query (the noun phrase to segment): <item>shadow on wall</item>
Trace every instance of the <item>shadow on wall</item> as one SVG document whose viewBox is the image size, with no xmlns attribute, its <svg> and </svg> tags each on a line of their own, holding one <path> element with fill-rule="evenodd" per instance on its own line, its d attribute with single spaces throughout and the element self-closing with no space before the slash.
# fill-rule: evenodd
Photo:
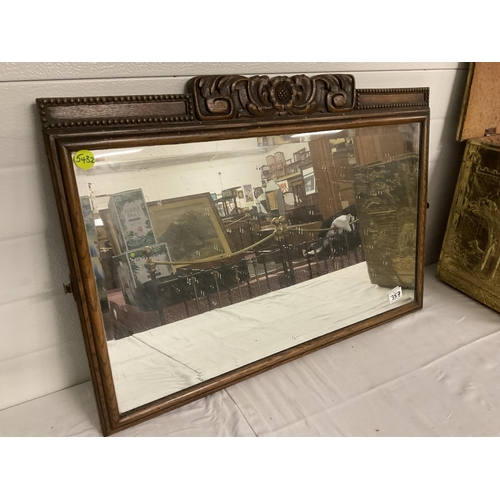
<svg viewBox="0 0 500 500">
<path fill-rule="evenodd" d="M 54 327 L 59 337 L 59 349 L 55 349 L 58 355 L 60 364 L 60 378 L 57 390 L 85 382 L 90 380 L 90 374 L 78 311 L 73 294 L 65 294 L 63 284 L 69 283 L 70 279 L 69 265 L 64 243 L 59 216 L 41 129 L 37 127 L 36 134 L 36 148 L 40 159 L 38 184 L 46 201 L 44 205 L 46 225 L 45 230 L 46 250 L 40 255 L 48 257 L 47 261 L 41 261 L 39 266 L 45 266 L 50 270 L 51 282 L 47 284 L 47 297 L 50 293 L 50 300 L 54 301 L 57 312 L 57 322 Z M 37 107 L 33 108 L 33 123 L 37 123 L 39 119 Z"/>
<path fill-rule="evenodd" d="M 459 124 L 460 113 L 464 95 L 468 71 L 468 67 L 457 70 L 442 129 L 442 134 L 440 138 L 433 137 L 431 120 L 431 142 L 435 142 L 434 149 L 439 152 L 434 159 L 430 158 L 429 167 L 428 201 L 429 205 L 427 214 L 426 237 L 426 265 L 438 262 L 456 184 L 465 147 L 463 143 L 456 140 L 456 135 Z M 431 115 L 432 113 L 432 92 L 431 94 Z"/>
</svg>

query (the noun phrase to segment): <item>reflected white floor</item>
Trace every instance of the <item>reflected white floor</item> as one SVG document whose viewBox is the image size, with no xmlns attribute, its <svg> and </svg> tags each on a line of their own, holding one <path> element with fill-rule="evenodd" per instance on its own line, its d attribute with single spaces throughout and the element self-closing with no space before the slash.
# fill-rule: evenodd
<svg viewBox="0 0 500 500">
<path fill-rule="evenodd" d="M 369 280 L 366 263 L 362 263 L 271 293 L 121 339 L 107 342 L 120 412 L 124 412 L 217 376 L 229 371 L 344 327 L 409 303 L 414 299 L 413 290 L 403 290 L 403 297 L 390 305 L 388 293 L 389 289 L 372 284 Z"/>
</svg>

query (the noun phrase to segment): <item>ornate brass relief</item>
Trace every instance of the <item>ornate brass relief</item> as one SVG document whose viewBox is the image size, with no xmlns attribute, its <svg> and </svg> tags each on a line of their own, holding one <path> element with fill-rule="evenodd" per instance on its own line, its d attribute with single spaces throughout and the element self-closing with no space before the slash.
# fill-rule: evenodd
<svg viewBox="0 0 500 500">
<path fill-rule="evenodd" d="M 438 277 L 452 286 L 494 309 L 500 312 L 500 148 L 470 141 L 468 145 L 459 179 L 438 269 Z"/>
<path fill-rule="evenodd" d="M 352 168 L 356 197 L 356 201 L 364 251 L 371 281 L 382 286 L 410 288 L 415 285 L 415 271 L 417 204 L 416 194 L 418 190 L 418 156 L 413 153 L 401 155 L 387 162 L 381 162 Z"/>
<path fill-rule="evenodd" d="M 335 113 L 353 109 L 355 90 L 354 78 L 350 75 L 321 75 L 310 77 L 303 75 L 270 77 L 266 76 L 254 76 L 249 78 L 236 75 L 228 76 L 206 76 L 196 78 L 190 81 L 189 85 L 194 95 L 196 115 L 202 120 L 212 120 L 271 116 L 304 115 L 319 113 Z"/>
</svg>

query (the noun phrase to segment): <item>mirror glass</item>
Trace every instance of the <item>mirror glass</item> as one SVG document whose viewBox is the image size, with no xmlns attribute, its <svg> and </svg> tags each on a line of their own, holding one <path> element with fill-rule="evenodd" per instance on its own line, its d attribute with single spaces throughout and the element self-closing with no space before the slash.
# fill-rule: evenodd
<svg viewBox="0 0 500 500">
<path fill-rule="evenodd" d="M 122 413 L 277 353 L 413 301 L 415 285 L 420 134 L 419 122 L 308 133 L 92 151 L 96 161 L 90 169 L 74 166 L 105 330 L 119 409 Z"/>
</svg>

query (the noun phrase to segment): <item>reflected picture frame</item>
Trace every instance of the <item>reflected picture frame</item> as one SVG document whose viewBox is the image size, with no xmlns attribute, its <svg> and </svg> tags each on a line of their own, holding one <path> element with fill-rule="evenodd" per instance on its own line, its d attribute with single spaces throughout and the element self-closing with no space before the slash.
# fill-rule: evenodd
<svg viewBox="0 0 500 500">
<path fill-rule="evenodd" d="M 311 195 L 316 193 L 316 181 L 314 173 L 312 168 L 308 168 L 310 169 L 306 169 L 302 172 L 303 176 L 305 190 L 305 194 L 307 195 Z"/>
<path fill-rule="evenodd" d="M 256 76 L 226 75 L 200 76 L 188 81 L 185 94 L 101 96 L 40 98 L 36 100 L 70 269 L 71 290 L 77 303 L 103 435 L 109 435 L 184 405 L 248 378 L 386 322 L 418 310 L 423 306 L 423 284 L 429 129 L 429 88 L 381 89 L 356 89 L 353 75 L 335 75 Z M 415 275 L 414 299 L 408 304 L 363 320 L 257 360 L 203 382 L 125 412 L 119 411 L 91 258 L 86 240 L 85 229 L 72 156 L 79 151 L 134 147 L 138 145 L 189 144 L 201 140 L 208 141 L 239 138 L 280 136 L 286 138 L 295 133 L 316 133 L 333 128 L 352 129 L 360 127 L 405 124 L 418 124 L 420 131 L 418 148 L 419 158 L 419 176 L 417 200 Z M 212 196 L 207 192 L 207 198 L 213 206 Z"/>
<path fill-rule="evenodd" d="M 200 194 L 151 202 L 147 204 L 155 236 L 158 243 L 166 243 L 169 249 L 171 257 L 174 261 L 192 261 L 209 257 L 217 258 L 218 256 L 230 253 L 233 249 L 224 229 L 221 217 L 215 207 L 209 192 Z M 204 222 L 202 229 L 205 233 L 212 235 L 209 240 L 210 252 L 200 253 L 203 249 L 196 249 L 196 254 L 183 244 L 181 234 L 175 234 L 168 236 L 168 232 L 173 226 L 181 228 L 186 216 L 193 216 L 198 213 Z"/>
</svg>

